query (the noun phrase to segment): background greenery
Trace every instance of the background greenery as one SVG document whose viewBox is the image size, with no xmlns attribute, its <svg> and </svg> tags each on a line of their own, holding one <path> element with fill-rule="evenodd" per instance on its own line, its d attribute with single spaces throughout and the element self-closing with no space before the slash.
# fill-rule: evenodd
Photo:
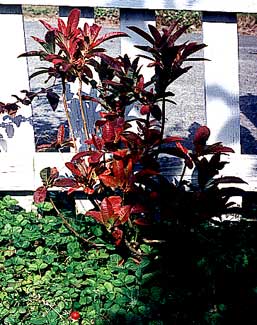
<svg viewBox="0 0 257 325">
<path fill-rule="evenodd" d="M 158 10 L 157 9 L 156 14 L 157 27 L 169 24 L 170 20 L 181 19 L 182 23 L 192 24 L 191 31 L 197 31 L 201 30 L 201 16 L 200 12 L 192 11 L 159 10 Z M 26 17 L 30 17 L 30 18 L 42 16 L 47 16 L 50 18 L 54 17 L 58 15 L 58 7 L 54 6 L 39 6 L 23 5 L 23 11 Z M 239 32 L 246 34 L 257 34 L 257 14 L 244 14 L 238 13 L 238 24 Z M 112 8 L 108 9 L 104 8 L 95 8 L 95 14 L 96 22 L 101 24 L 106 23 L 115 25 L 119 24 L 119 10 Z"/>
</svg>

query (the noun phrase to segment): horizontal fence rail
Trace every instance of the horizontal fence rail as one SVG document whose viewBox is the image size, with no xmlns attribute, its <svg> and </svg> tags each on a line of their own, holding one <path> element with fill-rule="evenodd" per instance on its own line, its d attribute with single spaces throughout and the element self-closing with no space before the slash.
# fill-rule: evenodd
<svg viewBox="0 0 257 325">
<path fill-rule="evenodd" d="M 45 5 L 62 6 L 85 7 L 95 7 L 135 9 L 168 9 L 181 10 L 204 11 L 230 12 L 241 13 L 239 12 L 252 13 L 257 13 L 257 4 L 256 0 L 215 0 L 217 1 L 209 0 L 140 0 L 94 0 L 93 2 L 86 0 L 73 0 L 72 2 L 69 0 L 22 0 L 18 1 L 8 0 L 1 0 L 0 4 L 11 5 L 21 5 L 25 4 L 32 5 L 40 5 L 47 6 Z"/>
<path fill-rule="evenodd" d="M 0 0 L 0 42 L 2 46 L 0 53 L 0 60 L 2 75 L 0 101 L 11 101 L 11 94 L 18 94 L 21 89 L 29 89 L 28 70 L 26 60 L 17 59 L 17 55 L 26 51 L 24 36 L 24 25 L 22 11 L 22 5 L 26 4 L 35 5 L 52 5 L 59 6 L 60 17 L 67 17 L 72 7 L 80 7 L 83 18 L 93 22 L 95 7 L 120 8 L 120 29 L 127 32 L 126 26 L 135 25 L 146 30 L 149 23 L 155 24 L 155 9 L 195 10 L 202 11 L 203 42 L 208 45 L 204 51 L 204 57 L 211 61 L 204 61 L 204 81 L 205 105 L 207 124 L 213 133 L 209 142 L 222 141 L 225 145 L 233 147 L 236 152 L 229 157 L 230 162 L 221 174 L 239 176 L 248 182 L 246 189 L 251 190 L 257 190 L 257 155 L 241 155 L 240 140 L 239 80 L 238 61 L 238 39 L 236 13 L 257 13 L 257 0 L 251 0 L 184 0 L 161 0 L 157 1 L 147 0 L 132 1 L 128 0 L 97 0 L 93 2 L 75 0 L 71 1 L 46 0 L 14 1 Z M 62 172 L 65 161 L 71 157 L 71 153 L 43 153 L 35 152 L 32 112 L 30 108 L 26 107 L 21 109 L 15 118 L 0 116 L 0 155 L 1 159 L 0 182 L 0 191 L 21 193 L 33 191 L 36 187 L 40 185 L 39 172 L 42 168 L 50 166 L 59 168 Z M 121 54 L 128 53 L 131 57 L 135 55 L 134 43 L 138 43 L 134 34 L 129 38 L 121 38 Z M 172 160 L 172 170 L 168 163 L 164 164 L 165 173 L 174 176 L 181 174 L 181 164 L 179 160 Z"/>
</svg>

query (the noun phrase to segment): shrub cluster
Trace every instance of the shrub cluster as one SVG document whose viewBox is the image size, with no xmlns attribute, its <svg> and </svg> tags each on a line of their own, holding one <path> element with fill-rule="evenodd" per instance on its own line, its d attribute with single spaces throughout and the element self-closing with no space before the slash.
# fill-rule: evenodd
<svg viewBox="0 0 257 325">
<path fill-rule="evenodd" d="M 66 324 L 74 320 L 87 324 L 165 324 L 169 322 L 178 324 L 193 323 L 204 324 L 233 318 L 233 301 L 224 284 L 233 268 L 232 276 L 238 277 L 238 270 L 250 270 L 256 262 L 250 236 L 250 246 L 244 249 L 235 244 L 235 251 L 224 251 L 222 245 L 226 243 L 224 235 L 231 231 L 232 240 L 238 239 L 236 227 L 248 233 L 248 224 L 241 222 L 234 224 L 221 222 L 224 215 L 242 212 L 230 198 L 243 195 L 243 191 L 231 184 L 244 183 L 239 177 L 218 175 L 227 163 L 222 157 L 234 151 L 220 142 L 209 144 L 210 131 L 207 126 L 200 126 L 193 137 L 191 149 L 186 148 L 181 137 L 165 135 L 167 103 L 175 104 L 170 87 L 175 80 L 192 68 L 186 62 L 204 60 L 194 55 L 207 45 L 194 42 L 179 43 L 179 37 L 188 30 L 189 25 L 180 25 L 177 20 L 160 31 L 150 24 L 148 32 L 129 25 L 128 30 L 141 36 L 148 45 L 135 45 L 145 53 L 132 60 L 127 54 L 115 58 L 108 55 L 102 46 L 105 41 L 120 37 L 129 37 L 126 33 L 116 32 L 100 35 L 101 27 L 96 24 L 79 27 L 80 11 L 73 8 L 66 24 L 60 17 L 56 27 L 41 19 L 47 31 L 44 39 L 32 37 L 42 48 L 24 53 L 19 57 L 36 56 L 48 64 L 34 72 L 31 77 L 46 73 L 46 81 L 53 81 L 51 86 L 42 88 L 37 92 L 22 90 L 23 97 L 16 96 L 13 103 L 0 103 L 1 113 L 15 114 L 21 105 L 29 105 L 37 96 L 45 96 L 54 111 L 58 105 L 61 97 L 53 89 L 58 80 L 63 88 L 61 95 L 70 131 L 70 139 L 65 138 L 64 125 L 59 127 L 55 141 L 38 146 L 39 151 L 61 151 L 66 147 L 72 147 L 75 151 L 71 161 L 66 162 L 67 173 L 63 175 L 53 166 L 45 167 L 41 172 L 42 185 L 34 192 L 34 200 L 38 210 L 37 214 L 20 211 L 11 198 L 6 196 L 1 202 L 1 261 L 2 305 L 0 311 L 4 324 Z M 72 124 L 66 91 L 71 83 L 78 86 L 77 95 L 83 128 L 83 150 L 76 138 L 77 131 Z M 60 205 L 64 200 L 53 194 L 52 187 L 67 191 L 65 200 L 69 201 L 78 190 L 92 205 L 83 215 L 76 215 L 71 207 L 65 210 Z M 163 172 L 162 157 L 173 163 L 175 159 L 181 161 L 181 171 L 178 178 L 172 178 Z M 87 102 L 97 103 L 101 110 L 91 133 L 85 111 Z M 146 81 L 139 62 L 141 58 L 147 59 L 153 75 Z M 97 98 L 84 91 L 84 85 L 91 86 L 98 94 Z M 130 113 L 135 105 L 139 108 L 140 114 L 131 118 Z M 241 297 L 248 297 L 248 288 Z M 256 282 L 252 279 L 249 289 Z M 240 318 L 244 313 L 237 312 Z M 255 290 L 250 293 L 255 297 Z M 240 300 L 241 307 L 246 308 Z"/>
</svg>

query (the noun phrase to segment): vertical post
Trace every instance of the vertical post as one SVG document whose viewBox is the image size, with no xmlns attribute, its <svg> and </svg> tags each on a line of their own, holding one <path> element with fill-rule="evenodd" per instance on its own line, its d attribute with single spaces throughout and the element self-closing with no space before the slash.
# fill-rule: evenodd
<svg viewBox="0 0 257 325">
<path fill-rule="evenodd" d="M 135 26 L 140 28 L 149 33 L 148 24 L 156 25 L 155 12 L 156 11 L 152 10 L 120 9 L 120 27 L 121 31 L 128 33 L 130 37 L 121 38 L 121 55 L 127 54 L 131 61 L 136 58 L 137 54 L 146 54 L 146 53 L 138 49 L 133 45 L 149 45 L 144 39 L 137 34 L 127 28 L 129 26 Z M 143 65 L 141 72 L 144 76 L 146 82 L 150 80 L 153 73 L 153 68 L 148 68 L 147 65 L 149 62 L 149 60 L 140 58 L 139 62 L 139 66 Z M 140 116 L 139 108 L 135 105 L 128 113 L 129 116 Z"/>
<path fill-rule="evenodd" d="M 132 61 L 138 54 L 146 54 L 133 46 L 136 45 L 144 45 L 147 43 L 142 37 L 126 28 L 129 26 L 137 26 L 149 33 L 148 24 L 156 25 L 155 12 L 154 10 L 150 10 L 144 9 L 146 10 L 126 9 L 120 9 L 120 27 L 121 31 L 128 33 L 130 37 L 121 38 L 121 54 L 123 55 L 127 53 Z M 145 77 L 151 77 L 152 72 L 150 68 L 144 68 L 142 71 Z M 146 60 L 141 58 L 140 59 L 141 64 L 148 64 L 150 60 Z"/>
<path fill-rule="evenodd" d="M 23 20 L 21 5 L 0 5 L 0 31 L 1 29 L 0 40 L 1 48 L 0 55 L 1 73 L 2 79 L 1 86 L 0 101 L 6 103 L 12 103 L 16 101 L 12 94 L 22 97 L 25 95 L 20 93 L 21 90 L 29 90 L 29 84 L 26 58 L 18 59 L 17 56 L 25 51 L 25 42 Z M 30 106 L 18 105 L 22 106 L 15 116 L 11 116 L 5 115 L 0 117 L 0 129 L 1 139 L 1 152 L 5 151 L 9 153 L 14 152 L 19 152 L 26 156 L 26 153 L 33 153 L 35 149 L 34 144 L 34 135 L 32 123 L 32 112 Z"/>
<path fill-rule="evenodd" d="M 211 61 L 205 61 L 205 90 L 206 108 L 207 124 L 211 131 L 211 137 L 210 142 L 222 141 L 226 145 L 232 147 L 236 153 L 240 153 L 240 120 L 239 97 L 238 57 L 238 39 L 236 14 L 211 12 L 203 12 L 203 37 L 204 43 L 208 45 L 205 49 L 205 57 Z"/>
<path fill-rule="evenodd" d="M 0 179 L 1 187 L 6 190 L 16 190 L 33 189 L 34 183 L 34 177 L 33 160 L 35 148 L 34 143 L 34 135 L 32 121 L 32 111 L 30 106 L 24 106 L 19 103 L 20 108 L 15 116 L 10 116 L 7 114 L 0 114 L 0 146 L 1 164 Z M 0 54 L 1 76 L 1 84 L 0 101 L 4 103 L 13 103 L 17 100 L 11 96 L 13 94 L 23 98 L 25 96 L 19 92 L 22 90 L 29 90 L 29 85 L 27 65 L 27 60 L 23 58 L 18 60 L 17 55 L 26 52 L 25 43 L 23 19 L 21 5 L 0 5 L 0 39 L 1 49 Z M 31 204 L 31 197 L 20 197 L 20 202 L 24 208 L 30 209 Z"/>
</svg>

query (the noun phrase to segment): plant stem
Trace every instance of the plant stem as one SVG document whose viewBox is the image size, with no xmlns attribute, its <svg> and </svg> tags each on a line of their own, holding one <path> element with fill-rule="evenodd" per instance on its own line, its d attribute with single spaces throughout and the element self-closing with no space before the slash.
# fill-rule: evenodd
<svg viewBox="0 0 257 325">
<path fill-rule="evenodd" d="M 182 183 L 185 173 L 187 167 L 185 163 L 184 165 L 181 176 L 179 182 L 178 186 L 179 188 L 182 184 Z"/>
<path fill-rule="evenodd" d="M 165 97 L 163 97 L 162 100 L 162 114 L 161 127 L 160 140 L 162 141 L 164 133 L 165 121 L 166 117 L 165 110 Z"/>
<path fill-rule="evenodd" d="M 65 112 L 69 128 L 71 135 L 71 136 L 75 151 L 77 153 L 78 151 L 74 134 L 74 131 L 72 125 L 68 108 L 66 93 L 66 86 L 64 81 L 61 83 L 63 84 L 62 87 L 63 91 L 62 92 L 62 99 Z"/>
<path fill-rule="evenodd" d="M 90 139 L 89 138 L 89 133 L 88 129 L 87 122 L 85 114 L 84 107 L 82 99 L 82 81 L 79 77 L 79 85 L 78 94 L 80 107 L 83 124 L 83 127 L 86 140 Z M 90 144 L 89 147 L 90 149 Z"/>
<path fill-rule="evenodd" d="M 96 247 L 103 246 L 102 244 L 96 244 L 93 242 L 81 236 L 70 224 L 59 210 L 56 206 L 53 200 L 50 197 L 50 201 L 54 209 L 58 215 L 62 220 L 64 224 L 74 235 L 85 243 Z"/>
</svg>

